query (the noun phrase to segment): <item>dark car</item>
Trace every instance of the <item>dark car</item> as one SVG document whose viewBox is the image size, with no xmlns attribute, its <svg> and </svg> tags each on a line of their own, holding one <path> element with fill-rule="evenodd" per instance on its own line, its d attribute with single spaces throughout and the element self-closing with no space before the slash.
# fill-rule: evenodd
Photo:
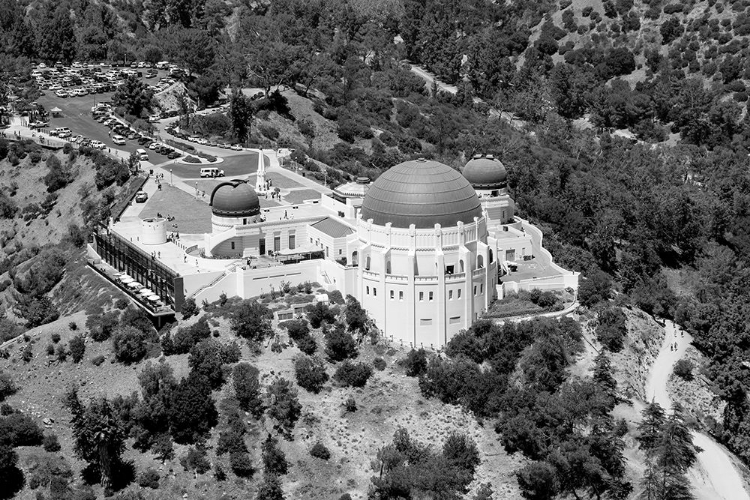
<svg viewBox="0 0 750 500">
<path fill-rule="evenodd" d="M 178 152 L 173 150 L 172 152 L 171 152 L 167 155 L 169 159 L 175 159 L 180 157 L 181 156 Z"/>
</svg>

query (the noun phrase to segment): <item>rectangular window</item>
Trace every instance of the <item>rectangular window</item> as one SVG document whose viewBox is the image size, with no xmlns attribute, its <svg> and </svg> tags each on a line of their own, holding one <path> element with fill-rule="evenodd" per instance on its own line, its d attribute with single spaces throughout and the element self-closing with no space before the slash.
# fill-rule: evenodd
<svg viewBox="0 0 750 500">
<path fill-rule="evenodd" d="M 454 265 L 449 265 L 447 266 L 446 267 L 446 274 L 448 275 L 452 275 L 454 272 Z"/>
<path fill-rule="evenodd" d="M 419 301 L 424 301 L 424 292 L 419 292 Z"/>
<path fill-rule="evenodd" d="M 432 325 L 432 319 L 420 319 L 420 326 L 428 326 Z"/>
<path fill-rule="evenodd" d="M 296 238 L 295 234 L 290 234 L 289 237 L 289 249 L 295 249 L 296 247 Z"/>
<path fill-rule="evenodd" d="M 477 287 L 478 286 L 474 285 L 473 290 L 474 296 L 478 295 L 477 294 Z"/>
<path fill-rule="evenodd" d="M 403 291 L 399 291 L 399 300 L 402 301 L 404 300 L 404 293 Z"/>
<path fill-rule="evenodd" d="M 483 294 L 483 284 L 480 284 L 480 294 Z"/>
<path fill-rule="evenodd" d="M 366 295 L 369 295 L 370 291 L 370 289 L 368 285 L 366 288 Z"/>
<path fill-rule="evenodd" d="M 457 299 L 461 299 L 461 296 L 462 290 L 459 288 L 457 292 Z"/>
<path fill-rule="evenodd" d="M 329 255 L 329 247 L 326 246 L 325 250 L 325 254 L 327 258 Z"/>
<path fill-rule="evenodd" d="M 395 296 L 395 294 L 394 290 L 390 290 L 390 299 L 393 300 L 394 300 Z"/>
<path fill-rule="evenodd" d="M 377 296 L 377 288 L 373 287 L 373 296 Z"/>
<path fill-rule="evenodd" d="M 280 239 L 281 241 L 280 235 L 278 236 L 274 236 L 274 252 L 278 252 L 281 248 Z"/>
<path fill-rule="evenodd" d="M 235 248 L 235 243 L 233 240 L 231 243 L 231 249 L 234 250 Z"/>
<path fill-rule="evenodd" d="M 452 300 L 453 298 L 453 290 L 449 290 L 449 300 Z"/>
<path fill-rule="evenodd" d="M 450 317 L 449 322 L 451 324 L 455 324 L 460 322 L 460 316 L 455 316 L 457 317 Z"/>
<path fill-rule="evenodd" d="M 429 293 L 429 300 L 430 302 L 433 301 L 433 293 L 431 290 Z"/>
<path fill-rule="evenodd" d="M 342 255 L 342 249 L 339 249 L 338 252 L 339 255 Z"/>
</svg>

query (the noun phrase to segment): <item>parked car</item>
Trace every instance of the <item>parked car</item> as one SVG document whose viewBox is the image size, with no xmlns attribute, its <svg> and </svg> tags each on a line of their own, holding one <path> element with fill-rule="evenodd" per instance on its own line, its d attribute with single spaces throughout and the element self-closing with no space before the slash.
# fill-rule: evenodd
<svg viewBox="0 0 750 500">
<path fill-rule="evenodd" d="M 138 191 L 136 194 L 135 199 L 136 203 L 145 203 L 148 199 L 148 194 L 144 191 Z"/>
<path fill-rule="evenodd" d="M 119 135 L 114 135 L 112 138 L 113 143 L 117 145 L 125 145 L 126 143 L 125 139 L 123 136 Z"/>
<path fill-rule="evenodd" d="M 172 150 L 174 151 L 171 152 L 167 155 L 169 159 L 175 159 L 180 157 L 182 155 L 176 151 Z"/>
</svg>

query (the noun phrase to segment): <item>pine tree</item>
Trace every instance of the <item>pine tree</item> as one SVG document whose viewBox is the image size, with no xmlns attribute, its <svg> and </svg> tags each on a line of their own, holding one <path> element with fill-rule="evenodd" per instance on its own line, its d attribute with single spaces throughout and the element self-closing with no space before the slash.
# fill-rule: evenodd
<svg viewBox="0 0 750 500">
<path fill-rule="evenodd" d="M 613 408 L 617 401 L 616 391 L 617 389 L 617 383 L 612 375 L 611 362 L 605 351 L 603 350 L 595 359 L 595 365 L 593 373 L 593 381 L 612 399 L 610 411 Z"/>
<path fill-rule="evenodd" d="M 665 422 L 665 413 L 661 406 L 656 402 L 652 402 L 642 412 L 643 419 L 638 427 L 639 434 L 636 439 L 638 440 L 640 448 L 650 457 L 661 436 L 661 429 Z"/>
<path fill-rule="evenodd" d="M 287 473 L 288 469 L 288 465 L 284 452 L 278 448 L 278 440 L 269 433 L 262 446 L 262 458 L 266 474 L 283 475 Z"/>
<path fill-rule="evenodd" d="M 662 428 L 661 438 L 654 450 L 657 466 L 661 475 L 662 498 L 673 500 L 686 499 L 692 498 L 685 473 L 697 461 L 697 453 L 702 450 L 693 444 L 691 434 L 684 420 L 684 411 L 680 403 L 673 403 L 672 413 L 667 418 Z"/>
</svg>

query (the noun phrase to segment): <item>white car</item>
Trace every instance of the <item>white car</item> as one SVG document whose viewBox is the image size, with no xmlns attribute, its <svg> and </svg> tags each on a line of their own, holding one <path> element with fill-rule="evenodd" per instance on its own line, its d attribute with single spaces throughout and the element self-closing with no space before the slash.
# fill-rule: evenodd
<svg viewBox="0 0 750 500">
<path fill-rule="evenodd" d="M 106 147 L 106 145 L 100 141 L 96 140 L 92 140 L 91 142 L 91 146 L 94 148 L 101 149 L 105 149 Z"/>
<path fill-rule="evenodd" d="M 162 146 L 161 145 L 161 143 L 157 142 L 153 142 L 149 145 L 149 149 L 154 150 L 158 147 Z"/>
<path fill-rule="evenodd" d="M 62 90 L 57 90 L 56 93 L 55 93 L 57 97 L 64 98 L 68 97 L 68 92 L 64 90 L 60 89 Z"/>
<path fill-rule="evenodd" d="M 244 148 L 240 145 L 238 144 L 234 144 L 231 146 L 231 150 L 238 151 L 242 151 L 243 149 Z"/>
<path fill-rule="evenodd" d="M 61 85 L 55 84 L 54 84 L 49 87 L 50 92 L 51 91 L 57 91 L 62 89 Z"/>
<path fill-rule="evenodd" d="M 114 135 L 112 138 L 113 143 L 117 145 L 125 145 L 126 143 L 125 139 L 123 136 L 119 135 Z"/>
</svg>

